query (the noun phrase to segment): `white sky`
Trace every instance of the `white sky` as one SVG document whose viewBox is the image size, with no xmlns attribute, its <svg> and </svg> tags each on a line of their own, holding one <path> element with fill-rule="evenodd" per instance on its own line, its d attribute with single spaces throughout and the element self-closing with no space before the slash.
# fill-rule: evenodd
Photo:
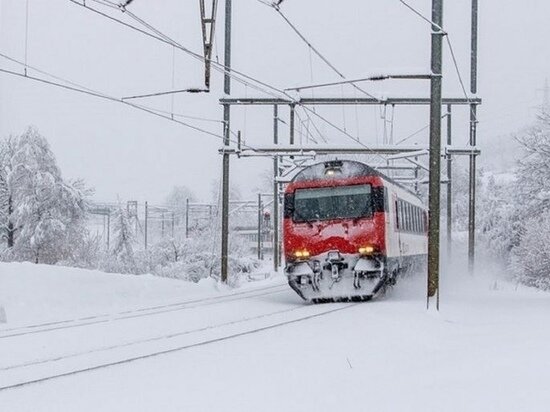
<svg viewBox="0 0 550 412">
<path fill-rule="evenodd" d="M 84 177 L 96 190 L 98 200 L 134 199 L 160 202 L 173 185 L 187 185 L 201 198 L 209 198 L 213 179 L 219 179 L 221 170 L 220 143 L 217 139 L 121 105 L 0 74 L 0 134 L 20 133 L 32 123 L 50 142 L 66 177 Z M 172 68 L 176 71 L 175 88 L 201 87 L 203 75 L 203 65 L 178 50 L 172 66 L 173 49 L 116 24 L 66 0 L 29 0 L 28 64 L 83 85 L 118 97 L 172 89 Z M 479 94 L 485 101 L 479 113 L 480 122 L 479 137 L 487 160 L 506 147 L 507 135 L 531 121 L 542 98 L 541 88 L 550 72 L 549 26 L 550 4 L 543 0 L 516 2 L 481 0 L 480 29 Z M 425 70 L 429 65 L 429 26 L 396 0 L 343 0 L 339 2 L 316 0 L 285 0 L 282 10 L 319 49 L 349 78 L 357 78 L 369 73 L 383 71 L 401 72 Z M 311 57 L 307 48 L 274 11 L 255 0 L 234 0 L 233 67 L 280 88 L 339 79 L 317 57 Z M 194 51 L 201 52 L 198 0 L 133 0 L 131 10 Z M 383 124 L 377 108 L 319 109 L 322 114 L 367 144 L 375 144 L 382 139 Z M 25 57 L 25 0 L 0 0 L 0 52 L 21 60 Z M 469 1 L 446 1 L 444 23 L 456 51 L 464 81 L 469 82 Z M 248 144 L 268 144 L 272 138 L 271 108 L 234 108 L 232 115 L 232 130 L 242 130 Z M 208 95 L 180 95 L 175 98 L 175 112 L 221 120 L 222 110 L 217 101 L 222 93 L 222 77 L 214 71 L 212 93 Z M 253 193 L 260 183 L 260 175 L 271 165 L 270 160 L 232 159 L 232 177 L 245 193 Z M 395 141 L 428 124 L 428 109 L 399 107 L 395 113 Z M 367 90 L 390 95 L 428 96 L 428 83 L 399 82 L 364 86 Z M 462 93 L 447 49 L 445 49 L 444 95 L 461 97 Z M 453 131 L 457 145 L 467 142 L 466 110 L 457 109 Z M 318 121 L 317 126 L 331 142 L 349 142 L 348 138 Z M 353 88 L 316 90 L 315 95 L 354 96 Z M 222 61 L 223 8 L 224 2 L 220 0 L 217 50 Z M 142 102 L 168 111 L 171 106 L 171 97 L 160 97 Z M 413 6 L 429 16 L 431 0 L 410 0 Z M 233 83 L 233 96 L 258 95 L 253 91 Z M 221 124 L 188 121 L 221 135 Z M 0 67 L 13 70 L 21 68 L 1 58 Z M 424 132 L 410 142 L 425 142 L 428 134 Z M 118 18 L 124 18 L 121 13 L 102 8 Z M 286 132 L 281 124 L 281 140 L 285 142 Z"/>
</svg>

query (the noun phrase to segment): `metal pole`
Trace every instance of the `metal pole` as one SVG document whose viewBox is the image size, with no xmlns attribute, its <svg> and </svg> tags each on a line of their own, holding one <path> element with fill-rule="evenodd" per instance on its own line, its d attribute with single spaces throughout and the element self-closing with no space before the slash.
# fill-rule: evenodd
<svg viewBox="0 0 550 412">
<path fill-rule="evenodd" d="M 186 202 L 185 227 L 185 237 L 188 238 L 189 236 L 189 198 L 186 198 Z"/>
<path fill-rule="evenodd" d="M 261 237 L 262 233 L 261 229 L 262 225 L 262 196 L 260 192 L 258 195 L 258 212 L 257 233 L 257 256 L 260 261 L 262 256 L 261 249 Z"/>
<path fill-rule="evenodd" d="M 229 235 L 229 178 L 230 154 L 223 152 L 222 190 L 222 200 L 221 251 L 221 281 L 226 283 L 228 278 L 228 257 Z M 230 76 L 231 60 L 231 28 L 232 0 L 225 0 L 225 43 L 224 64 L 225 68 L 224 81 L 224 91 L 225 95 L 230 95 L 231 89 L 231 80 Z M 230 140 L 230 105 L 224 103 L 223 108 L 224 146 L 229 148 Z"/>
<path fill-rule="evenodd" d="M 278 184 L 277 180 L 279 171 L 278 161 L 279 162 L 278 156 L 273 156 L 273 172 L 274 176 L 273 191 L 274 200 L 273 207 L 273 263 L 274 271 L 277 272 L 279 267 L 279 205 Z M 273 141 L 276 146 L 278 143 L 278 106 L 274 105 L 273 137 Z"/>
<path fill-rule="evenodd" d="M 107 215 L 107 250 L 109 253 L 110 247 L 110 210 L 109 213 Z"/>
<path fill-rule="evenodd" d="M 419 192 L 419 181 L 418 183 L 419 175 L 419 171 L 420 169 L 417 165 L 414 170 L 414 176 L 415 182 L 414 186 L 415 188 L 415 192 L 418 196 Z M 418 162 L 418 156 L 416 156 L 415 159 L 416 162 Z"/>
<path fill-rule="evenodd" d="M 145 201 L 145 205 L 144 224 L 144 242 L 145 250 L 147 250 L 148 238 L 148 203 L 149 202 Z"/>
<path fill-rule="evenodd" d="M 432 26 L 431 45 L 431 67 L 433 75 L 431 83 L 430 125 L 429 174 L 429 219 L 428 242 L 428 276 L 427 293 L 429 305 L 429 298 L 437 295 L 437 308 L 439 308 L 439 272 L 440 210 L 440 182 L 441 134 L 442 88 L 442 44 L 443 34 L 437 26 L 442 27 L 443 9 L 443 0 L 432 0 L 432 21 L 436 24 Z"/>
<path fill-rule="evenodd" d="M 475 211 L 476 199 L 476 155 L 470 155 L 469 172 L 469 220 L 468 229 L 469 233 L 468 242 L 468 265 L 470 274 L 473 274 L 475 261 L 475 221 L 476 215 Z M 478 0 L 472 0 L 471 29 L 471 60 L 470 83 L 470 90 L 472 94 L 477 94 L 477 58 L 478 24 Z M 475 147 L 477 138 L 477 106 L 474 104 L 470 104 L 470 145 Z"/>
<path fill-rule="evenodd" d="M 174 233 L 175 219 L 175 215 L 173 210 L 172 212 L 171 229 L 172 234 L 172 238 L 174 238 Z"/>
<path fill-rule="evenodd" d="M 292 146 L 295 142 L 295 105 L 291 103 L 290 108 L 290 133 L 289 142 Z"/>
<path fill-rule="evenodd" d="M 450 260 L 451 253 L 452 249 L 452 159 L 450 155 L 447 158 L 447 192 L 446 196 L 447 210 L 447 259 Z M 452 106 L 447 104 L 447 145 L 450 146 L 452 145 Z"/>
</svg>

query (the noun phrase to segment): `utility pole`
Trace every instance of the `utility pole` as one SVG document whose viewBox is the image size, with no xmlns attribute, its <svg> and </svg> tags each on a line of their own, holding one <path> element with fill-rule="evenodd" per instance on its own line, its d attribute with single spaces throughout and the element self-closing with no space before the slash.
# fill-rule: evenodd
<svg viewBox="0 0 550 412">
<path fill-rule="evenodd" d="M 260 261 L 262 258 L 262 196 L 260 192 L 258 195 L 258 208 L 257 233 L 257 256 Z"/>
<path fill-rule="evenodd" d="M 186 198 L 185 224 L 185 238 L 188 238 L 189 236 L 189 198 Z"/>
<path fill-rule="evenodd" d="M 109 208 L 107 215 L 107 252 L 111 251 L 110 250 L 110 210 Z"/>
<path fill-rule="evenodd" d="M 447 256 L 449 262 L 452 250 L 452 159 L 449 154 L 447 157 L 447 193 L 446 197 L 447 209 Z M 447 145 L 450 146 L 452 145 L 452 106 L 447 104 L 447 115 L 446 119 L 447 127 Z"/>
<path fill-rule="evenodd" d="M 274 176 L 273 191 L 274 200 L 273 207 L 273 263 L 274 271 L 277 272 L 279 268 L 279 255 L 280 257 L 279 248 L 279 194 L 278 185 L 279 163 L 278 165 L 279 160 L 278 156 L 273 156 L 273 172 Z M 276 146 L 278 143 L 278 106 L 274 104 L 273 109 L 273 142 Z"/>
<path fill-rule="evenodd" d="M 226 283 L 228 278 L 228 263 L 229 221 L 229 165 L 230 157 L 229 153 L 223 152 L 222 191 L 222 205 L 221 264 L 221 278 L 222 282 Z M 231 80 L 230 76 L 231 62 L 231 27 L 232 5 L 232 0 L 225 0 L 225 25 L 224 78 L 224 92 L 227 97 L 231 92 Z M 224 145 L 227 149 L 230 144 L 230 105 L 224 103 L 223 108 Z"/>
<path fill-rule="evenodd" d="M 469 221 L 468 228 L 469 232 L 468 243 L 468 265 L 470 274 L 473 274 L 475 261 L 475 236 L 476 224 L 475 219 L 476 215 L 475 211 L 476 203 L 476 155 L 471 154 L 469 158 L 470 162 L 469 167 Z M 477 47 L 478 25 L 478 0 L 472 0 L 471 21 L 471 50 L 470 85 L 470 92 L 475 95 L 477 92 Z M 469 142 L 471 146 L 475 146 L 477 142 L 477 105 L 472 103 L 470 106 L 470 135 Z"/>
<path fill-rule="evenodd" d="M 174 234 L 175 218 L 175 214 L 173 210 L 172 212 L 171 229 L 172 236 L 170 237 L 174 238 Z"/>
<path fill-rule="evenodd" d="M 145 205 L 144 222 L 144 242 L 145 250 L 147 250 L 148 244 L 148 203 L 149 202 L 145 201 Z"/>
<path fill-rule="evenodd" d="M 428 241 L 428 267 L 427 302 L 429 306 L 429 298 L 437 295 L 436 306 L 439 310 L 439 272 L 440 258 L 439 253 L 440 231 L 440 187 L 441 139 L 442 84 L 442 42 L 444 34 L 442 30 L 443 10 L 443 0 L 432 0 L 432 19 L 431 50 L 431 68 L 432 72 L 431 85 L 429 168 L 429 218 Z"/>
<path fill-rule="evenodd" d="M 289 141 L 292 146 L 295 142 L 295 105 L 291 103 L 290 108 L 290 124 L 289 129 L 290 127 L 289 136 Z"/>
</svg>

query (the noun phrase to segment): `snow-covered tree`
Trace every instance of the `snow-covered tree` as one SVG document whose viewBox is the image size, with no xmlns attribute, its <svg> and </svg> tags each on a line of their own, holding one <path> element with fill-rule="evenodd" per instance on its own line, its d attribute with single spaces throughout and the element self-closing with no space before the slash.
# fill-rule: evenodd
<svg viewBox="0 0 550 412">
<path fill-rule="evenodd" d="M 522 212 L 513 195 L 515 192 L 515 181 L 505 181 L 497 184 L 495 177 L 491 175 L 488 179 L 484 179 L 484 183 L 478 189 L 478 193 L 477 222 L 481 240 L 485 242 L 494 255 L 508 263 L 512 249 L 519 244 L 523 222 L 517 218 Z"/>
<path fill-rule="evenodd" d="M 13 225 L 13 244 L 9 251 L 11 258 L 19 260 L 28 260 L 38 263 L 54 263 L 69 258 L 72 250 L 78 246 L 86 232 L 84 224 L 86 216 L 86 198 L 90 193 L 82 181 L 65 181 L 62 177 L 54 155 L 44 137 L 35 128 L 30 128 L 24 133 L 10 141 L 11 146 L 6 183 L 12 210 L 9 222 Z"/>
<path fill-rule="evenodd" d="M 512 267 L 517 280 L 524 284 L 546 290 L 550 290 L 550 210 L 546 210 L 542 214 L 527 220 L 523 229 L 519 246 L 514 249 L 512 255 Z"/>
<path fill-rule="evenodd" d="M 190 203 L 196 201 L 195 196 L 191 190 L 185 186 L 174 186 L 169 193 L 165 200 L 165 204 L 174 212 L 174 224 L 178 226 L 182 226 L 185 222 L 186 209 L 187 205 L 187 199 Z M 182 229 L 181 233 L 185 232 Z"/>
<path fill-rule="evenodd" d="M 185 186 L 174 186 L 169 193 L 165 200 L 165 204 L 175 209 L 180 209 L 185 210 L 186 202 L 188 198 L 190 202 L 195 201 L 195 197 L 193 193 L 190 189 Z"/>
<path fill-rule="evenodd" d="M 112 218 L 113 224 L 113 243 L 112 256 L 114 257 L 116 269 L 114 268 L 110 268 L 123 273 L 135 273 L 136 265 L 133 245 L 135 241 L 134 225 L 132 223 L 127 208 L 120 204 L 118 208 L 115 211 Z"/>
<path fill-rule="evenodd" d="M 15 149 L 15 138 L 11 137 L 0 140 L 0 238 L 6 240 L 7 249 L 13 247 L 15 235 L 14 210 L 14 188 L 10 179 L 10 176 L 13 169 L 13 164 L 12 162 Z"/>
<path fill-rule="evenodd" d="M 539 214 L 550 208 L 550 114 L 543 112 L 539 116 L 539 118 L 535 125 L 517 135 L 516 138 L 520 143 L 525 155 L 518 163 L 517 180 L 517 187 L 516 198 L 520 200 L 527 215 Z"/>
</svg>

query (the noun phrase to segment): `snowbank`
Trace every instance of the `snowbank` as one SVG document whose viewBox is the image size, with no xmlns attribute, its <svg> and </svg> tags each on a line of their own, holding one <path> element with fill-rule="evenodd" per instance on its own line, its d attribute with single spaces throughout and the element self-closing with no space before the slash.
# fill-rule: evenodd
<svg viewBox="0 0 550 412">
<path fill-rule="evenodd" d="M 212 279 L 204 279 L 197 283 L 146 275 L 122 275 L 82 269 L 26 263 L 0 263 L 0 307 L 4 307 L 7 321 L 10 326 L 15 325 L 48 321 L 102 314 L 106 314 L 163 303 L 167 303 L 201 297 L 227 291 L 226 287 L 219 285 Z"/>
</svg>

